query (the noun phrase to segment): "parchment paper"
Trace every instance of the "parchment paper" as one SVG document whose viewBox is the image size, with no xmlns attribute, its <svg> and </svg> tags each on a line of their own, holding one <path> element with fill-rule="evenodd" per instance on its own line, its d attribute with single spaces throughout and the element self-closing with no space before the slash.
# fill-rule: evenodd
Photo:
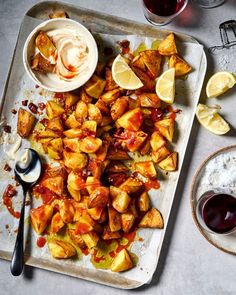
<svg viewBox="0 0 236 295">
<path fill-rule="evenodd" d="M 183 110 L 177 117 L 177 138 L 173 148 L 179 153 L 179 167 L 181 167 L 191 127 L 192 122 L 200 91 L 201 84 L 198 78 L 202 76 L 199 72 L 203 54 L 203 49 L 201 45 L 189 43 L 177 44 L 180 54 L 190 63 L 194 70 L 186 80 L 176 80 L 176 94 L 175 107 Z M 23 25 L 18 43 L 8 86 L 4 100 L 5 100 L 2 113 L 2 120 L 12 126 L 12 132 L 15 129 L 17 116 L 11 113 L 12 108 L 18 109 L 21 105 L 21 100 L 28 99 L 36 104 L 39 102 L 45 102 L 52 97 L 52 93 L 46 91 L 35 87 L 34 83 L 28 77 L 24 69 L 22 61 L 22 51 L 24 43 L 28 35 L 39 22 L 35 19 L 27 17 Z M 143 238 L 143 242 L 135 242 L 131 249 L 139 258 L 138 266 L 131 270 L 118 275 L 140 282 L 145 283 L 150 281 L 156 268 L 161 245 L 164 236 L 165 230 L 152 230 L 146 229 L 138 231 L 138 235 Z M 161 182 L 161 188 L 157 191 L 152 190 L 150 194 L 152 205 L 158 208 L 162 212 L 165 222 L 167 219 L 171 208 L 178 177 L 181 169 L 176 172 L 171 173 L 167 176 L 158 171 Z M 46 246 L 43 248 L 37 248 L 36 243 L 37 235 L 29 229 L 25 233 L 28 240 L 26 251 L 27 255 L 40 259 L 47 260 L 56 265 L 68 265 L 68 269 L 71 265 L 83 266 L 90 269 L 95 267 L 89 262 L 89 256 L 77 261 L 73 260 L 56 260 L 51 257 Z M 9 214 L 2 202 L 2 198 L 0 197 L 0 250 L 11 253 L 13 249 L 18 221 Z M 0 196 L 2 196 L 7 184 L 12 183 L 16 183 L 11 178 L 13 173 L 5 172 L 3 168 L 6 162 L 13 168 L 14 162 L 9 160 L 4 151 L 6 147 L 6 140 L 5 135 L 0 139 L 5 142 L 0 145 L 1 164 L 0 183 Z M 149 47 L 154 39 L 145 37 L 131 36 L 100 35 L 105 45 L 114 47 L 117 41 L 128 39 L 131 43 L 131 49 L 136 49 L 142 41 Z M 18 196 L 13 198 L 14 202 L 14 207 L 19 210 L 22 197 L 22 193 L 20 188 L 18 188 Z M 22 147 L 29 145 L 27 141 L 23 141 Z M 29 219 L 26 214 L 26 225 L 29 224 Z M 27 212 L 30 209 L 28 205 Z M 105 273 L 108 271 L 101 271 Z"/>
</svg>

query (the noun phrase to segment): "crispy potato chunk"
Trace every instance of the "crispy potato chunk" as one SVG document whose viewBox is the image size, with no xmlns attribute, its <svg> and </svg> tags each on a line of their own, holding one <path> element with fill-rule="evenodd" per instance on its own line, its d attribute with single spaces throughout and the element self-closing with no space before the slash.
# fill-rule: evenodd
<svg viewBox="0 0 236 295">
<path fill-rule="evenodd" d="M 81 236 L 85 243 L 88 248 L 90 249 L 96 246 L 99 240 L 99 238 L 95 231 L 90 231 L 92 232 L 89 232 L 85 234 L 81 234 Z"/>
<path fill-rule="evenodd" d="M 84 211 L 78 220 L 76 224 L 76 234 L 84 234 L 90 232 L 94 229 L 95 225 L 95 223 L 88 213 Z"/>
<path fill-rule="evenodd" d="M 152 151 L 151 156 L 154 163 L 158 163 L 167 157 L 170 153 L 170 151 L 164 146 L 160 148 L 156 151 Z"/>
<path fill-rule="evenodd" d="M 46 129 L 48 129 L 58 132 L 56 131 L 63 132 L 64 130 L 61 119 L 58 117 L 56 117 L 48 121 L 47 126 L 46 124 Z"/>
<path fill-rule="evenodd" d="M 128 107 L 128 97 L 124 96 L 119 98 L 114 102 L 114 103 L 111 108 L 111 116 L 114 121 L 121 117 L 125 112 Z"/>
<path fill-rule="evenodd" d="M 87 118 L 88 114 L 88 109 L 87 105 L 84 101 L 80 100 L 77 104 L 76 106 L 75 113 L 76 120 L 80 122 L 81 123 Z"/>
<path fill-rule="evenodd" d="M 67 187 L 68 191 L 74 200 L 79 202 L 81 198 L 80 190 L 76 190 L 71 186 L 68 184 Z"/>
<path fill-rule="evenodd" d="M 140 69 L 143 71 L 147 70 L 146 69 L 146 67 L 143 59 L 141 55 L 140 54 L 136 56 L 132 61 L 132 66 Z"/>
<path fill-rule="evenodd" d="M 49 119 L 52 119 L 61 115 L 65 112 L 64 108 L 54 101 L 51 100 L 46 103 L 46 112 Z"/>
<path fill-rule="evenodd" d="M 83 249 L 86 248 L 86 245 L 80 234 L 76 234 L 76 230 L 74 229 L 67 229 L 67 232 L 70 238 L 74 245 L 75 244 L 77 246 L 78 246 Z"/>
<path fill-rule="evenodd" d="M 122 249 L 117 255 L 112 262 L 111 267 L 110 266 L 111 271 L 116 272 L 120 272 L 125 271 L 133 267 L 133 263 L 127 250 L 126 249 Z"/>
<path fill-rule="evenodd" d="M 157 176 L 157 173 L 154 165 L 152 161 L 143 161 L 141 162 L 136 162 L 134 166 L 136 171 L 137 171 L 143 175 L 144 176 L 149 178 L 153 178 Z"/>
<path fill-rule="evenodd" d="M 169 118 L 165 118 L 165 119 L 158 121 L 155 124 L 155 126 L 159 131 L 168 141 L 172 142 L 173 138 L 174 130 L 174 119 Z"/>
<path fill-rule="evenodd" d="M 34 230 L 35 230 L 37 234 L 41 234 L 46 228 L 50 219 L 51 219 L 53 212 L 53 207 L 50 205 L 41 205 L 40 207 L 33 209 L 30 210 L 30 214 L 32 226 Z"/>
<path fill-rule="evenodd" d="M 152 93 L 143 93 L 139 95 L 138 94 L 138 99 L 142 107 L 151 108 L 159 108 L 161 104 L 161 102 L 159 98 L 156 94 Z"/>
<path fill-rule="evenodd" d="M 175 76 L 177 77 L 185 75 L 191 72 L 192 68 L 184 59 L 179 57 L 179 56 L 175 54 L 171 56 L 168 64 L 169 68 L 175 68 Z"/>
<path fill-rule="evenodd" d="M 155 89 L 155 84 L 154 80 L 150 78 L 148 74 L 144 71 L 141 70 L 141 69 L 134 67 L 133 68 L 133 69 L 136 74 L 140 79 L 144 85 L 141 89 L 143 89 L 143 88 L 148 91 L 154 91 Z"/>
<path fill-rule="evenodd" d="M 22 108 L 20 108 L 18 112 L 17 130 L 18 134 L 22 137 L 24 138 L 28 137 L 31 133 L 34 126 L 36 122 L 36 118 L 31 113 L 26 110 L 25 110 Z"/>
<path fill-rule="evenodd" d="M 112 160 L 129 160 L 130 158 L 127 152 L 123 150 L 119 149 L 117 149 L 111 148 L 113 149 L 109 149 L 108 152 L 107 159 Z"/>
<path fill-rule="evenodd" d="M 139 225 L 139 227 L 146 228 L 157 228 L 162 229 L 164 226 L 164 222 L 161 213 L 155 208 L 151 208 L 144 216 L 140 222 Z"/>
<path fill-rule="evenodd" d="M 163 39 L 159 45 L 158 50 L 161 55 L 163 55 L 167 56 L 172 55 L 177 53 L 177 49 L 175 41 L 175 37 L 173 33 L 170 33 L 164 40 Z"/>
<path fill-rule="evenodd" d="M 81 129 L 88 131 L 90 131 L 95 134 L 97 129 L 97 122 L 92 120 L 87 121 L 83 122 Z"/>
<path fill-rule="evenodd" d="M 160 148 L 164 146 L 165 146 L 166 142 L 164 138 L 156 131 L 152 134 L 150 141 L 151 147 L 153 151 L 157 151 Z"/>
<path fill-rule="evenodd" d="M 41 185 L 42 186 L 47 188 L 53 192 L 60 196 L 63 194 L 64 186 L 64 179 L 63 175 L 54 175 L 56 176 L 48 177 L 42 180 Z"/>
<path fill-rule="evenodd" d="M 111 186 L 110 189 L 110 193 L 113 200 L 112 201 L 112 205 L 117 211 L 121 213 L 125 212 L 129 205 L 131 199 L 127 193 L 127 192 L 124 191 L 120 189 L 113 186 Z"/>
<path fill-rule="evenodd" d="M 64 148 L 67 148 L 74 152 L 81 152 L 80 145 L 81 140 L 78 138 L 66 138 L 68 137 L 64 138 L 63 139 Z"/>
<path fill-rule="evenodd" d="M 99 138 L 95 138 L 91 136 L 88 136 L 86 137 L 80 141 L 80 145 L 79 147 L 82 152 L 87 153 L 95 153 L 102 145 L 102 140 Z"/>
<path fill-rule="evenodd" d="M 131 213 L 125 213 L 121 214 L 121 216 L 122 230 L 126 233 L 128 233 L 131 229 L 133 225 L 135 220 L 135 216 Z"/>
<path fill-rule="evenodd" d="M 62 218 L 63 222 L 67 224 L 68 223 L 72 222 L 74 216 L 75 210 L 73 206 L 71 201 L 66 199 L 64 200 L 62 200 L 59 204 L 59 211 L 60 215 Z"/>
<path fill-rule="evenodd" d="M 96 75 L 93 75 L 87 83 L 85 84 L 84 89 L 88 95 L 95 98 L 99 98 L 103 91 L 105 87 L 106 83 L 106 81 L 105 81 Z"/>
<path fill-rule="evenodd" d="M 149 196 L 147 192 L 144 192 L 139 196 L 138 201 L 138 207 L 140 211 L 144 212 L 148 211 L 148 210 L 150 206 L 150 201 Z"/>
<path fill-rule="evenodd" d="M 105 187 L 101 186 L 99 187 L 97 187 L 90 195 L 88 203 L 88 208 L 101 207 L 105 207 L 107 205 L 109 198 L 109 189 Z"/>
<path fill-rule="evenodd" d="M 112 104 L 115 100 L 121 96 L 121 92 L 120 88 L 118 88 L 108 91 L 101 95 L 102 102 L 103 100 L 105 104 L 108 105 Z"/>
<path fill-rule="evenodd" d="M 120 232 L 119 231 L 113 232 L 111 230 L 109 226 L 110 225 L 105 225 L 107 226 L 104 226 L 103 234 L 102 235 L 102 239 L 105 240 L 119 239 L 121 236 Z"/>
<path fill-rule="evenodd" d="M 54 72 L 55 66 L 55 64 L 52 64 L 39 53 L 33 57 L 31 64 L 31 69 L 35 71 L 38 71 L 44 73 L 50 73 Z"/>
<path fill-rule="evenodd" d="M 74 170 L 81 170 L 86 167 L 88 161 L 88 157 L 83 153 L 80 153 L 68 152 L 64 150 L 63 152 L 64 162 L 65 166 Z"/>
<path fill-rule="evenodd" d="M 106 82 L 105 91 L 109 91 L 119 87 L 115 82 L 112 76 L 112 72 L 110 68 L 108 67 L 106 67 L 105 72 L 105 76 Z"/>
<path fill-rule="evenodd" d="M 97 122 L 97 123 L 99 126 L 102 122 L 102 115 L 99 108 L 96 105 L 92 104 L 88 104 L 88 111 L 89 119 Z"/>
<path fill-rule="evenodd" d="M 111 207 L 108 207 L 108 211 L 109 225 L 111 232 L 115 232 L 120 230 L 121 228 L 121 219 L 120 215 L 116 210 Z"/>
<path fill-rule="evenodd" d="M 61 229 L 64 227 L 64 223 L 62 217 L 61 217 L 59 212 L 58 212 L 52 217 L 50 229 L 51 233 L 56 233 Z"/>
<path fill-rule="evenodd" d="M 65 122 L 65 126 L 72 129 L 76 129 L 76 128 L 81 126 L 81 122 L 80 122 L 76 119 L 75 112 L 74 112 L 70 114 L 68 118 L 67 118 Z"/>
<path fill-rule="evenodd" d="M 178 153 L 174 152 L 172 153 L 166 158 L 160 162 L 158 164 L 161 169 L 168 171 L 173 171 L 177 170 L 177 154 Z"/>
<path fill-rule="evenodd" d="M 48 243 L 48 247 L 51 254 L 54 258 L 59 259 L 66 259 L 74 256 L 77 254 L 76 250 L 72 244 L 64 241 L 53 239 L 51 239 Z"/>
<path fill-rule="evenodd" d="M 138 131 L 143 121 L 142 115 L 142 111 L 140 108 L 136 108 L 127 112 L 123 115 L 117 120 L 117 124 L 125 129 L 133 131 Z"/>
<path fill-rule="evenodd" d="M 67 111 L 69 109 L 78 102 L 79 98 L 79 96 L 73 93 L 69 92 L 65 92 L 64 94 L 63 92 L 63 97 L 65 101 L 65 107 Z"/>
<path fill-rule="evenodd" d="M 147 50 L 140 52 L 140 55 L 143 60 L 144 63 L 149 72 L 152 79 L 155 79 L 160 74 L 162 57 L 161 56 L 157 50 Z"/>
<path fill-rule="evenodd" d="M 52 138 L 50 139 L 55 138 L 59 138 L 60 136 L 60 134 L 59 133 L 52 130 L 48 130 L 50 129 L 46 130 L 42 130 L 39 132 L 37 132 L 37 136 L 39 139 Z"/>
<path fill-rule="evenodd" d="M 54 57 L 55 59 L 56 52 L 56 48 L 46 33 L 42 31 L 40 31 L 35 40 L 36 47 L 38 48 L 40 52 L 44 57 L 49 59 L 50 57 Z"/>
<path fill-rule="evenodd" d="M 82 130 L 79 128 L 73 128 L 69 129 L 63 132 L 64 135 L 68 138 L 72 138 L 81 137 L 82 135 Z"/>
<path fill-rule="evenodd" d="M 95 208 L 91 208 L 87 209 L 87 210 L 89 214 L 92 218 L 94 220 L 100 220 L 103 210 L 103 208 L 101 207 L 93 207 Z"/>
<path fill-rule="evenodd" d="M 101 186 L 101 184 L 100 180 L 92 176 L 88 176 L 86 180 L 86 188 L 89 194 L 91 194 L 97 187 Z"/>
<path fill-rule="evenodd" d="M 134 193 L 139 190 L 142 186 L 143 185 L 142 182 L 135 178 L 131 177 L 130 177 L 118 187 L 122 190 L 123 190 L 129 194 Z"/>
<path fill-rule="evenodd" d="M 68 174 L 67 183 L 67 184 L 75 190 L 78 190 L 79 191 L 85 188 L 85 182 L 84 180 L 79 173 L 74 173 L 76 172 L 72 171 Z"/>
</svg>

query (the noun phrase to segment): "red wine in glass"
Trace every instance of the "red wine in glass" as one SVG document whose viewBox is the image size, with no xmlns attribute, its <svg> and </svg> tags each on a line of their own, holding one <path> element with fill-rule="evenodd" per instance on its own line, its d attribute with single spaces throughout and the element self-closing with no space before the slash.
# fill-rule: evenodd
<svg viewBox="0 0 236 295">
<path fill-rule="evenodd" d="M 230 233 L 236 229 L 236 198 L 230 194 L 209 192 L 203 195 L 200 199 L 197 206 L 197 215 L 200 222 L 204 227 L 212 232 L 220 234 L 225 234 Z"/>
<path fill-rule="evenodd" d="M 183 0 L 144 0 L 144 4 L 145 4 L 148 10 L 154 14 L 161 16 L 169 16 L 174 14 L 178 12 L 182 7 L 185 1 Z"/>
<path fill-rule="evenodd" d="M 188 0 L 142 0 L 143 4 L 143 6 L 144 14 L 147 20 L 156 25 L 163 25 L 168 23 L 180 13 L 184 9 L 188 2 Z"/>
</svg>

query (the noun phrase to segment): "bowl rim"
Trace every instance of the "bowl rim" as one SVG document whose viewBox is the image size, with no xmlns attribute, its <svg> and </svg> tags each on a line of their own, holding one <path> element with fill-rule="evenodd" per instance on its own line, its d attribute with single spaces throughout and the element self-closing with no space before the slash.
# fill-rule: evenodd
<svg viewBox="0 0 236 295">
<path fill-rule="evenodd" d="M 54 18 L 56 19 L 51 19 L 44 21 L 38 25 L 31 31 L 26 40 L 24 44 L 22 55 L 23 55 L 23 64 L 26 72 L 32 81 L 41 87 L 49 91 L 56 92 L 68 92 L 77 89 L 82 86 L 90 79 L 94 72 L 96 68 L 98 61 L 98 48 L 95 39 L 90 31 L 83 25 L 79 22 L 71 19 L 63 18 Z M 43 30 L 47 25 L 56 22 L 66 22 L 75 26 L 83 30 L 89 37 L 92 44 L 91 48 L 93 48 L 94 52 L 92 53 L 96 56 L 94 56 L 94 64 L 92 64 L 91 69 L 89 72 L 88 76 L 82 84 L 81 84 L 79 79 L 77 84 L 73 84 L 73 86 L 66 88 L 58 88 L 45 86 L 40 80 L 36 79 L 35 78 L 33 74 L 32 76 L 32 71 L 29 64 L 27 54 L 28 47 L 30 42 L 33 37 L 39 30 Z"/>
</svg>

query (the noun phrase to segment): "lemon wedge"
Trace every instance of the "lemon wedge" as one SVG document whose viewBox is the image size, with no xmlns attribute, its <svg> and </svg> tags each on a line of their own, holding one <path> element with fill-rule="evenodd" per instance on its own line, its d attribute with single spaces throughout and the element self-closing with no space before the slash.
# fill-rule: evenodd
<svg viewBox="0 0 236 295">
<path fill-rule="evenodd" d="M 174 100 L 175 94 L 175 70 L 176 69 L 172 68 L 164 72 L 158 79 L 156 85 L 156 93 L 161 100 L 167 103 L 172 104 Z"/>
<path fill-rule="evenodd" d="M 209 80 L 206 87 L 206 93 L 209 99 L 210 98 L 216 97 L 224 93 L 231 88 L 236 84 L 236 80 L 235 76 L 231 73 L 226 71 L 222 72 L 219 72 L 213 75 Z"/>
<path fill-rule="evenodd" d="M 197 118 L 201 125 L 213 133 L 218 135 L 222 135 L 226 133 L 230 130 L 230 126 L 229 125 L 218 113 L 218 112 L 220 108 L 219 106 L 207 106 L 203 104 L 199 104 L 197 107 L 196 114 Z"/>
<path fill-rule="evenodd" d="M 139 88 L 143 86 L 143 84 L 136 74 L 133 71 L 127 63 L 125 59 L 119 54 L 115 59 L 112 65 L 112 75 L 115 82 L 122 88 L 129 90 L 134 90 Z"/>
</svg>

